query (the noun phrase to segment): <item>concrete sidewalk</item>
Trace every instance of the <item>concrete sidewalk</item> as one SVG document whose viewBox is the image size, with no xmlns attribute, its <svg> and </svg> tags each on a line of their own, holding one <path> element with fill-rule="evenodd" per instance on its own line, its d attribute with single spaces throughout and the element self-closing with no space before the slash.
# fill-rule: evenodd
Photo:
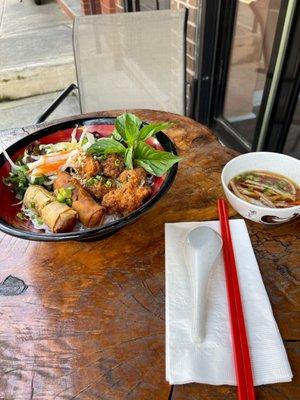
<svg viewBox="0 0 300 400">
<path fill-rule="evenodd" d="M 76 79 L 72 45 L 72 21 L 63 13 L 54 0 L 43 0 L 42 5 L 38 6 L 31 0 L 24 0 L 20 2 L 16 0 L 1 0 L 0 10 L 0 100 L 21 98 L 61 90 Z"/>
<path fill-rule="evenodd" d="M 58 96 L 59 92 L 58 92 L 35 96 L 7 102 L 0 103 L 0 130 L 3 130 L 18 127 L 24 127 L 28 125 L 32 125 L 38 117 L 52 102 Z M 75 93 L 69 95 L 48 118 L 47 121 L 49 121 L 60 118 L 80 114 L 79 100 L 77 94 Z"/>
</svg>

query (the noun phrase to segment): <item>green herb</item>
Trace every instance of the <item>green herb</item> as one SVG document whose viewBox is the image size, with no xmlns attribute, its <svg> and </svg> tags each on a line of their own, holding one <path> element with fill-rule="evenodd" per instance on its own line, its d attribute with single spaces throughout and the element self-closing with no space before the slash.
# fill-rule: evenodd
<svg viewBox="0 0 300 400">
<path fill-rule="evenodd" d="M 96 175 L 95 178 L 97 181 L 102 182 L 104 179 L 104 177 L 100 175 Z"/>
<path fill-rule="evenodd" d="M 88 143 L 88 139 L 86 135 L 83 139 L 81 144 L 84 145 L 87 143 Z"/>
<path fill-rule="evenodd" d="M 133 147 L 128 147 L 126 150 L 124 160 L 125 164 L 128 169 L 133 169 Z"/>
<path fill-rule="evenodd" d="M 129 113 L 125 113 L 120 116 L 116 118 L 115 128 L 120 137 L 126 142 L 128 142 L 129 138 L 127 137 L 126 130 L 128 131 L 129 126 L 133 127 L 134 131 L 136 128 L 139 132 L 139 129 L 142 124 L 142 122 L 138 117 L 133 114 Z M 131 132 L 130 131 L 129 136 L 131 136 Z"/>
<path fill-rule="evenodd" d="M 30 208 L 35 209 L 35 205 L 36 207 L 35 202 L 31 202 L 30 204 Z"/>
<path fill-rule="evenodd" d="M 67 204 L 69 206 L 73 205 L 72 204 L 72 195 L 73 187 L 69 187 L 67 188 L 60 188 L 57 193 L 56 199 L 58 202 Z"/>
<path fill-rule="evenodd" d="M 110 188 L 112 185 L 112 181 L 108 179 L 105 183 L 105 187 Z"/>
<path fill-rule="evenodd" d="M 27 174 L 28 168 L 25 164 L 17 163 L 18 167 L 17 169 L 13 168 L 7 177 L 3 179 L 4 184 L 11 187 L 14 191 L 18 199 L 22 199 L 25 193 L 25 192 L 29 185 L 28 175 Z"/>
<path fill-rule="evenodd" d="M 143 142 L 140 142 L 137 147 L 135 151 L 135 163 L 139 166 L 143 168 L 149 173 L 156 176 L 161 176 L 165 174 L 170 167 L 180 160 L 180 156 L 179 158 L 171 153 L 163 151 L 158 151 L 154 149 L 150 146 Z"/>
<path fill-rule="evenodd" d="M 56 198 L 58 202 L 63 203 L 64 203 L 65 199 L 63 195 L 59 193 L 58 193 Z"/>
<path fill-rule="evenodd" d="M 181 159 L 170 152 L 156 150 L 145 143 L 145 140 L 154 135 L 163 129 L 166 129 L 173 125 L 169 123 L 159 123 L 142 126 L 142 121 L 134 115 L 129 113 L 125 113 L 116 118 L 115 129 L 111 138 L 103 138 L 98 140 L 88 149 L 88 153 L 97 155 L 98 156 L 115 153 L 123 155 L 125 164 L 128 169 L 133 169 L 134 166 L 140 166 L 153 175 L 160 176 L 164 175 L 169 169 L 173 165 Z"/>
<path fill-rule="evenodd" d="M 112 138 L 118 141 L 122 141 L 122 137 L 121 136 L 115 128 L 112 134 Z"/>
<path fill-rule="evenodd" d="M 32 183 L 32 184 L 37 185 L 43 185 L 46 181 L 47 183 L 48 178 L 46 176 L 43 175 L 35 177 Z"/>
<path fill-rule="evenodd" d="M 35 220 L 35 222 L 39 225 L 43 225 L 44 223 L 44 222 L 40 217 L 36 217 Z"/>
<path fill-rule="evenodd" d="M 145 125 L 146 126 L 142 127 L 139 133 L 139 140 L 145 141 L 147 139 L 155 134 L 172 126 L 174 124 L 166 123 L 157 123 L 153 124 Z"/>
<path fill-rule="evenodd" d="M 100 155 L 105 154 L 116 154 L 114 153 L 120 154 L 124 154 L 126 150 L 126 147 L 122 144 L 114 139 L 110 138 L 100 138 L 102 139 L 98 139 L 92 146 L 91 145 L 87 151 L 90 154 L 95 154 Z"/>
<path fill-rule="evenodd" d="M 93 177 L 89 178 L 86 182 L 86 183 L 88 186 L 92 186 L 96 183 L 96 179 Z"/>
</svg>

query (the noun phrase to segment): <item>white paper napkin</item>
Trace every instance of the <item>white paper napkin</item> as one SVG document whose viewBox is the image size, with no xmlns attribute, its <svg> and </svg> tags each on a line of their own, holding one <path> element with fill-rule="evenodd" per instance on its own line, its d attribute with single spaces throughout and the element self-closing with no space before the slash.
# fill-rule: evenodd
<svg viewBox="0 0 300 400">
<path fill-rule="evenodd" d="M 183 244 L 189 231 L 199 226 L 209 226 L 220 234 L 219 221 L 210 221 L 208 222 L 194 222 L 166 224 L 165 229 L 166 257 L 166 379 L 171 384 L 181 384 L 194 382 L 218 385 L 224 384 L 235 385 L 236 381 L 233 361 L 224 269 L 222 257 L 217 262 L 210 282 L 207 303 L 206 337 L 203 343 L 197 345 L 191 341 L 191 293 L 189 277 L 183 254 Z M 260 273 L 244 220 L 231 220 L 230 225 L 235 254 L 249 344 L 255 385 L 291 381 L 292 374 L 285 350 Z"/>
</svg>

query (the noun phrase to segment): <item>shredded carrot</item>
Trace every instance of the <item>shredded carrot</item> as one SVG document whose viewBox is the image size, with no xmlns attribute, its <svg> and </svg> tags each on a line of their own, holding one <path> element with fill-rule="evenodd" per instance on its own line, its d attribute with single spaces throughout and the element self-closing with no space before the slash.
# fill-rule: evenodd
<svg viewBox="0 0 300 400">
<path fill-rule="evenodd" d="M 64 150 L 51 153 L 44 155 L 44 158 L 47 159 L 52 157 L 56 157 L 61 155 L 65 155 L 69 153 L 75 149 L 67 149 L 69 150 Z"/>
<path fill-rule="evenodd" d="M 69 150 L 60 152 L 53 153 L 48 155 L 44 155 L 38 160 L 30 164 L 29 165 L 31 171 L 41 168 L 45 166 L 54 164 L 55 165 L 58 163 L 65 163 L 66 161 L 69 157 L 71 153 L 74 149 L 73 150 Z"/>
<path fill-rule="evenodd" d="M 58 171 L 65 163 L 65 160 L 61 160 L 59 161 L 42 165 L 36 168 L 32 171 L 32 175 L 36 175 L 37 176 L 42 175 L 46 175 L 50 173 L 54 173 Z"/>
</svg>

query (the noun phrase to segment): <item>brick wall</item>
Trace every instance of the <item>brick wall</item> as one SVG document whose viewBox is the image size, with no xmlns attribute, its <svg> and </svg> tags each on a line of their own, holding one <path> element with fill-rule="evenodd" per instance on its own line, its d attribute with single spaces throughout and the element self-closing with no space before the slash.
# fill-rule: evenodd
<svg viewBox="0 0 300 400">
<path fill-rule="evenodd" d="M 94 14 L 122 12 L 123 10 L 123 0 L 80 0 L 81 2 L 81 8 L 83 12 L 83 14 L 87 15 Z"/>
<path fill-rule="evenodd" d="M 196 37 L 198 9 L 200 4 L 200 0 L 171 0 L 171 8 L 174 9 L 185 7 L 189 9 L 188 13 L 187 36 L 187 57 L 186 61 L 187 67 L 187 80 L 190 82 L 195 75 L 196 59 Z"/>
<path fill-rule="evenodd" d="M 102 12 L 101 4 L 100 0 L 80 0 L 82 12 L 86 15 L 97 14 L 101 14 Z"/>
<path fill-rule="evenodd" d="M 102 13 L 115 13 L 116 11 L 116 1 L 114 0 L 100 0 L 102 11 Z"/>
</svg>

